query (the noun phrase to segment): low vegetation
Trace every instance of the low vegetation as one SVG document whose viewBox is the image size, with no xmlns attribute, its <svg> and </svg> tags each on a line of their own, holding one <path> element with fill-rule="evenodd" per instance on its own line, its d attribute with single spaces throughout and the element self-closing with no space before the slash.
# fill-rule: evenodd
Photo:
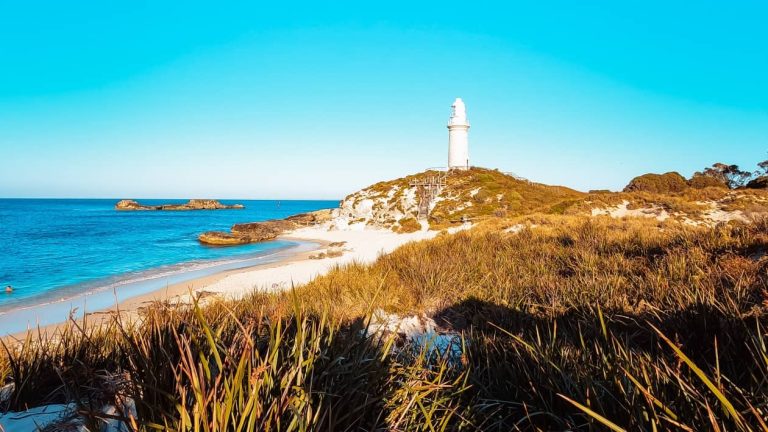
<svg viewBox="0 0 768 432">
<path fill-rule="evenodd" d="M 539 211 L 548 212 L 551 207 L 582 198 L 585 194 L 566 187 L 545 185 L 532 182 L 495 170 L 473 168 L 466 171 L 455 171 L 451 173 L 446 187 L 430 214 L 429 223 L 435 228 L 443 228 L 467 220 L 481 220 L 488 217 L 514 217 Z"/>
<path fill-rule="evenodd" d="M 746 187 L 750 189 L 768 189 L 768 175 L 762 175 L 764 176 L 760 176 L 753 179 L 748 183 L 747 183 Z"/>
<path fill-rule="evenodd" d="M 142 311 L 139 320 L 127 322 L 119 315 L 105 321 L 74 323 L 50 334 L 5 342 L 0 367 L 2 409 L 18 411 L 50 403 L 70 403 L 71 415 L 51 430 L 81 427 L 98 431 L 108 420 L 121 419 L 127 430 L 207 431 L 390 430 L 394 431 L 625 430 L 768 430 L 768 218 L 768 191 L 729 186 L 742 172 L 722 163 L 687 180 L 675 173 L 637 177 L 626 192 L 593 191 L 587 194 L 561 187 L 536 184 L 495 170 L 478 169 L 450 173 L 427 218 L 432 230 L 470 221 L 473 229 L 404 246 L 368 265 L 354 263 L 339 267 L 305 285 L 280 293 L 255 293 L 237 302 L 207 299 L 190 306 L 159 303 Z M 335 221 L 386 226 L 402 233 L 423 229 L 416 217 L 418 195 L 411 182 L 443 174 L 431 171 L 373 186 L 346 198 Z M 416 332 L 383 331 L 375 322 L 381 314 L 421 325 Z M 646 219 L 591 216 L 618 207 L 648 212 Z M 345 253 L 341 242 L 312 257 L 320 260 Z M 729 222 L 709 218 L 713 213 L 736 212 L 739 217 Z M 293 225 L 316 223 L 317 219 L 290 219 Z M 238 224 L 232 232 L 262 227 Z"/>
<path fill-rule="evenodd" d="M 362 223 L 390 228 L 398 232 L 409 232 L 420 229 L 415 218 L 418 213 L 419 191 L 411 183 L 445 175 L 445 185 L 433 201 L 427 220 L 431 229 L 438 230 L 457 226 L 467 221 L 475 223 L 502 218 L 510 218 L 537 213 L 547 214 L 588 215 L 595 209 L 604 209 L 626 204 L 628 209 L 647 209 L 650 216 L 655 212 L 660 216 L 695 223 L 715 224 L 719 221 L 718 217 L 704 217 L 719 212 L 743 212 L 735 218 L 742 218 L 768 213 L 768 191 L 760 189 L 760 177 L 750 183 L 754 188 L 729 189 L 728 182 L 734 171 L 724 164 L 714 164 L 728 172 L 722 175 L 713 167 L 688 179 L 675 172 L 660 174 L 647 174 L 634 178 L 621 193 L 599 190 L 584 193 L 564 187 L 538 184 L 499 171 L 473 167 L 466 171 L 453 171 L 447 174 L 430 171 L 391 181 L 378 183 L 346 198 L 342 203 L 342 214 L 348 217 L 351 223 Z M 399 221 L 407 221 L 411 225 L 406 227 Z"/>
<path fill-rule="evenodd" d="M 665 194 L 682 192 L 689 188 L 701 189 L 710 188 L 723 188 L 736 189 L 745 187 L 753 189 L 764 189 L 768 184 L 765 180 L 768 176 L 768 160 L 756 164 L 758 169 L 753 172 L 740 169 L 738 165 L 719 163 L 715 163 L 701 171 L 695 172 L 691 178 L 687 180 L 677 172 L 670 172 L 663 174 L 649 173 L 636 177 L 625 187 L 624 192 L 644 192 Z"/>
<path fill-rule="evenodd" d="M 716 188 L 728 188 L 727 184 L 721 180 L 714 177 L 703 175 L 695 175 L 688 181 L 689 187 L 697 189 L 703 189 L 711 187 Z"/>
<path fill-rule="evenodd" d="M 398 179 L 378 183 L 348 196 L 342 201 L 341 214 L 352 222 L 362 222 L 401 231 L 403 225 L 397 221 L 413 219 L 417 216 L 421 192 L 414 182 L 435 181 L 442 178 L 445 184 L 431 203 L 428 222 L 432 229 L 442 229 L 468 221 L 476 221 L 491 217 L 509 217 L 522 215 L 537 211 L 548 212 L 550 208 L 562 208 L 587 195 L 566 187 L 538 184 L 495 170 L 474 167 L 468 170 L 447 172 L 428 171 Z M 412 223 L 409 229 L 413 229 L 417 226 Z"/>
<path fill-rule="evenodd" d="M 398 227 L 397 231 L 400 233 L 410 233 L 418 231 L 422 229 L 421 224 L 413 217 L 408 217 L 398 220 Z"/>
<path fill-rule="evenodd" d="M 0 366 L 4 382 L 15 384 L 4 408 L 16 410 L 51 402 L 77 401 L 76 411 L 94 428 L 104 419 L 102 404 L 124 406 L 127 399 L 135 401 L 137 414 L 125 415 L 129 427 L 145 430 L 589 430 L 766 430 L 768 403 L 765 325 L 768 300 L 768 222 L 730 224 L 711 229 L 640 219 L 620 220 L 544 214 L 486 221 L 474 230 L 407 245 L 369 265 L 350 264 L 293 291 L 275 295 L 259 294 L 238 302 L 214 302 L 202 308 L 158 305 L 146 311 L 140 324 L 72 327 L 47 339 L 32 339 L 9 345 Z M 425 315 L 434 319 L 443 339 L 413 339 L 364 331 L 375 308 L 402 315 Z"/>
<path fill-rule="evenodd" d="M 663 174 L 646 174 L 636 177 L 624 188 L 624 192 L 629 192 L 638 191 L 654 193 L 673 193 L 682 192 L 689 187 L 687 180 L 683 176 L 676 172 L 670 172 Z"/>
</svg>

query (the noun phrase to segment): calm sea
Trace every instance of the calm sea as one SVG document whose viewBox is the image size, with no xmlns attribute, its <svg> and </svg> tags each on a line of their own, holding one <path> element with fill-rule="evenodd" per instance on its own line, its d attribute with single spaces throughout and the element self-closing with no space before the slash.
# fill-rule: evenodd
<svg viewBox="0 0 768 432">
<path fill-rule="evenodd" d="M 227 230 L 235 223 L 267 220 L 338 205 L 338 201 L 264 201 L 222 200 L 226 204 L 243 203 L 245 210 L 229 210 L 168 212 L 158 211 L 120 212 L 113 209 L 117 199 L 0 199 L 0 311 L 59 299 L 96 289 L 162 274 L 176 273 L 266 255 L 292 246 L 292 242 L 278 241 L 231 247 L 209 247 L 199 244 L 196 239 L 199 233 L 210 230 Z M 181 203 L 187 200 L 138 200 L 146 204 Z M 15 290 L 8 295 L 2 291 L 9 284 Z"/>
</svg>

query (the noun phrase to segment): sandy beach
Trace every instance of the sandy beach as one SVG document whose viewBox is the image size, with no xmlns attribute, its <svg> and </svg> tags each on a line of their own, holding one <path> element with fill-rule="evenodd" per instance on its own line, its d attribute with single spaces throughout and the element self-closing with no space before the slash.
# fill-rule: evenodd
<svg viewBox="0 0 768 432">
<path fill-rule="evenodd" d="M 172 303 L 192 303 L 193 296 L 204 297 L 204 301 L 215 299 L 237 299 L 255 291 L 278 291 L 304 284 L 338 266 L 353 262 L 368 263 L 375 261 L 381 254 L 389 253 L 405 243 L 432 238 L 436 235 L 436 231 L 423 230 L 406 234 L 399 234 L 389 230 L 353 225 L 341 230 L 332 228 L 327 224 L 290 231 L 278 239 L 298 242 L 300 246 L 280 253 L 265 262 L 243 268 L 225 270 L 171 284 L 144 294 L 122 298 L 111 292 L 102 292 L 101 297 L 111 297 L 112 303 L 109 307 L 89 308 L 83 313 L 91 324 L 103 319 L 109 319 L 119 312 L 123 320 L 132 320 L 139 316 L 139 310 L 158 301 L 168 301 Z M 26 316 L 32 316 L 36 313 L 49 313 L 41 308 L 55 308 L 62 317 L 60 321 L 46 323 L 38 327 L 42 333 L 50 333 L 68 322 L 64 309 L 69 308 L 69 303 L 43 305 L 27 309 Z M 24 336 L 29 331 L 38 329 L 30 324 L 27 329 L 10 332 L 15 339 Z M 332 256 L 317 259 L 318 255 L 331 250 L 337 253 Z M 82 314 L 75 321 L 82 321 Z"/>
<path fill-rule="evenodd" d="M 206 292 L 207 298 L 238 299 L 254 291 L 275 292 L 304 284 L 338 266 L 353 262 L 368 263 L 375 261 L 381 254 L 389 253 L 405 243 L 433 238 L 438 232 L 425 230 L 406 234 L 398 234 L 386 229 L 365 228 L 345 230 L 329 230 L 327 226 L 319 226 L 299 229 L 280 237 L 281 239 L 315 243 L 319 246 L 312 250 L 297 253 L 278 262 L 223 272 L 178 284 L 121 302 L 118 306 L 122 311 L 130 311 L 155 300 L 188 303 L 192 300 L 190 296 Z M 329 249 L 329 245 L 344 243 L 330 248 L 340 251 L 342 255 L 317 259 L 313 257 Z"/>
</svg>

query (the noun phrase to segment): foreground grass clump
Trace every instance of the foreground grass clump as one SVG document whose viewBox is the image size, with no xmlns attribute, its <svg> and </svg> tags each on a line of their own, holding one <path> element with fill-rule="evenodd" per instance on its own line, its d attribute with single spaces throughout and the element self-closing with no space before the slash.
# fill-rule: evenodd
<svg viewBox="0 0 768 432">
<path fill-rule="evenodd" d="M 78 405 L 72 413 L 86 418 L 90 430 L 96 430 L 113 416 L 105 415 L 100 408 L 107 404 L 124 407 L 129 399 L 135 403 L 136 415 L 126 412 L 117 415 L 130 427 L 140 430 L 220 431 L 225 430 L 354 430 L 362 428 L 388 429 L 393 424 L 404 430 L 415 430 L 428 421 L 436 426 L 450 425 L 461 400 L 452 396 L 465 388 L 466 371 L 449 366 L 449 359 L 436 352 L 415 347 L 395 352 L 392 348 L 393 339 L 367 337 L 359 325 L 340 327 L 321 317 L 304 315 L 300 312 L 282 318 L 255 313 L 253 302 L 184 310 L 158 309 L 149 313 L 139 327 L 115 323 L 88 331 L 70 328 L 50 339 L 28 340 L 20 347 L 8 347 L 4 375 L 15 387 L 4 409 L 19 410 L 42 404 L 76 401 Z M 419 398 L 418 405 L 411 406 L 412 398 Z"/>
<path fill-rule="evenodd" d="M 137 326 L 112 325 L 69 330 L 51 340 L 31 340 L 9 347 L 0 367 L 3 379 L 16 385 L 6 408 L 17 409 L 53 401 L 77 400 L 92 423 L 100 422 L 99 406 L 129 397 L 136 401 L 135 427 L 144 430 L 680 430 L 768 430 L 766 306 L 768 287 L 768 222 L 703 229 L 643 220 L 592 219 L 549 215 L 490 223 L 468 232 L 405 246 L 369 266 L 350 265 L 281 295 L 258 294 L 239 302 L 218 302 L 202 308 L 154 307 Z M 426 313 L 454 338 L 452 347 L 393 337 L 365 335 L 366 321 L 375 307 L 403 314 Z M 523 227 L 507 234 L 503 228 Z"/>
</svg>

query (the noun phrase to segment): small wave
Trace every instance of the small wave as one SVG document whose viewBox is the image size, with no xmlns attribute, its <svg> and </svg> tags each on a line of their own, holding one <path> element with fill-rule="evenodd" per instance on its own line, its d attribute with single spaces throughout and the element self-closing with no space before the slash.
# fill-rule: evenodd
<svg viewBox="0 0 768 432">
<path fill-rule="evenodd" d="M 122 274 L 110 278 L 73 285 L 50 291 L 40 296 L 24 299 L 22 304 L 11 305 L 5 310 L 0 309 L 0 316 L 6 315 L 13 312 L 32 309 L 42 306 L 58 303 L 67 302 L 110 291 L 115 291 L 119 288 L 154 280 L 161 279 L 222 267 L 220 271 L 239 268 L 235 265 L 251 262 L 255 264 L 266 259 L 281 255 L 290 250 L 298 248 L 307 243 L 301 242 L 290 242 L 290 244 L 254 254 L 217 260 L 195 261 L 160 267 L 131 274 Z M 156 290 L 156 288 L 146 291 L 150 292 Z M 135 293 L 139 295 L 143 293 Z"/>
</svg>

